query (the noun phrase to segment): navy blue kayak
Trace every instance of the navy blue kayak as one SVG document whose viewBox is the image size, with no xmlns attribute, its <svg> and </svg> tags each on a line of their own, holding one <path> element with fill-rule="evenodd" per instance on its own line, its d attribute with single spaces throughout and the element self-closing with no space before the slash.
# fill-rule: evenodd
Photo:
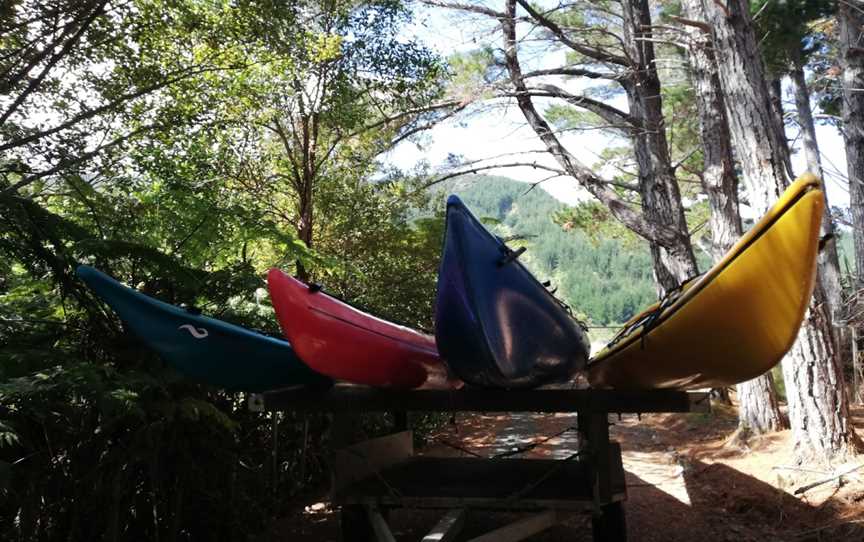
<svg viewBox="0 0 864 542">
<path fill-rule="evenodd" d="M 261 334 L 232 324 L 190 312 L 185 309 L 154 299 L 124 285 L 92 267 L 78 266 L 77 275 L 119 315 L 125 326 L 170 364 L 185 375 L 206 383 L 231 390 L 255 392 L 308 385 L 325 386 L 331 383 L 330 379 L 312 371 L 297 356 L 288 342 Z"/>
<path fill-rule="evenodd" d="M 528 388 L 567 379 L 586 365 L 590 349 L 586 332 L 580 323 L 571 316 L 569 309 L 558 300 L 517 260 L 521 251 L 512 251 L 497 237 L 488 231 L 457 197 L 451 195 L 447 201 L 446 230 L 442 258 L 439 273 L 435 317 L 436 341 L 440 354 L 453 372 L 466 383 L 484 387 L 509 388 Z"/>
</svg>

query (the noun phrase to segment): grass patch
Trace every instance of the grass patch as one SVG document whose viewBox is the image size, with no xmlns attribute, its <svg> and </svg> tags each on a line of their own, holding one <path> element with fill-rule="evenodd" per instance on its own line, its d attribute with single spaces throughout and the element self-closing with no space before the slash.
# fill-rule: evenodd
<svg viewBox="0 0 864 542">
<path fill-rule="evenodd" d="M 785 383 L 782 372 L 781 366 L 778 364 L 771 370 L 773 377 L 778 398 L 778 400 L 785 402 L 787 398 L 786 394 Z"/>
</svg>

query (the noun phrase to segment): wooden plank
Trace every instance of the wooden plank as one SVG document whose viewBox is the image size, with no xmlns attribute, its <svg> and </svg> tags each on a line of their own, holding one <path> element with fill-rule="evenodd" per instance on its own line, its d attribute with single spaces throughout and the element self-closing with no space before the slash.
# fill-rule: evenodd
<svg viewBox="0 0 864 542">
<path fill-rule="evenodd" d="M 350 496 L 340 500 L 341 505 L 361 505 L 370 504 L 392 508 L 447 510 L 457 508 L 467 508 L 471 510 L 483 510 L 507 512 L 528 511 L 539 511 L 551 508 L 577 512 L 595 512 L 596 508 L 590 499 L 586 500 L 522 499 L 515 501 L 498 498 L 468 498 L 446 497 L 412 497 L 402 496 L 396 497 L 382 496 L 378 497 L 366 496 Z M 624 494 L 613 494 L 611 501 L 617 502 L 626 500 Z"/>
<path fill-rule="evenodd" d="M 338 540 L 341 542 L 372 542 L 374 536 L 374 532 L 365 509 L 363 506 L 353 505 L 342 506 L 339 513 L 339 527 Z"/>
<path fill-rule="evenodd" d="M 851 341 L 852 353 L 853 377 L 853 402 L 856 404 L 864 404 L 864 399 L 862 399 L 862 386 L 861 377 L 864 373 L 862 370 L 861 361 L 858 350 L 858 344 L 857 327 L 853 325 L 848 327 L 851 329 L 852 343 Z"/>
<path fill-rule="evenodd" d="M 351 413 L 342 412 L 329 415 L 330 419 L 329 436 L 331 446 L 336 450 L 347 448 L 359 441 L 356 429 L 359 424 L 357 424 L 356 416 Z M 337 474 L 341 475 L 342 471 L 335 467 L 330 469 L 330 485 L 332 489 L 337 487 Z M 338 462 L 333 461 L 334 465 Z M 351 483 L 347 481 L 342 483 Z"/>
<path fill-rule="evenodd" d="M 618 502 L 601 507 L 599 513 L 592 516 L 592 528 L 593 540 L 597 542 L 626 542 L 627 538 L 626 515 L 622 503 Z"/>
<path fill-rule="evenodd" d="M 557 516 L 555 510 L 547 510 L 538 514 L 534 515 L 470 540 L 469 542 L 518 542 L 526 538 L 542 531 L 556 524 L 557 522 Z"/>
<path fill-rule="evenodd" d="M 393 428 L 394 432 L 408 431 L 409 427 L 408 412 L 404 411 L 394 411 L 393 414 L 393 422 L 394 420 Z"/>
<path fill-rule="evenodd" d="M 329 430 L 330 443 L 333 449 L 339 449 L 346 448 L 354 444 L 366 441 L 368 438 L 364 431 L 363 431 L 359 413 L 340 411 L 329 415 L 330 423 Z"/>
<path fill-rule="evenodd" d="M 413 435 L 411 431 L 404 431 L 352 445 L 334 452 L 332 459 L 332 490 L 335 494 L 348 485 L 367 478 L 379 476 L 381 471 L 413 456 Z"/>
<path fill-rule="evenodd" d="M 377 542 L 396 542 L 394 537 L 386 521 L 376 506 L 368 506 L 365 508 Z"/>
<path fill-rule="evenodd" d="M 451 542 L 460 532 L 463 526 L 467 512 L 467 508 L 457 508 L 451 510 L 445 514 L 432 530 L 423 538 L 421 542 Z"/>
<path fill-rule="evenodd" d="M 323 391 L 301 389 L 263 393 L 264 408 L 268 410 L 286 410 L 330 412 L 393 411 L 439 411 L 450 412 L 467 411 L 490 412 L 589 412 L 632 413 L 709 411 L 710 405 L 708 393 L 664 390 L 635 391 L 617 390 L 568 389 L 503 390 L 470 388 L 458 390 L 389 390 L 342 384 Z"/>
<path fill-rule="evenodd" d="M 583 509 L 595 502 L 594 480 L 585 462 L 542 459 L 501 459 L 495 460 L 460 457 L 420 457 L 409 459 L 379 472 L 377 476 L 369 477 L 343 488 L 332 496 L 334 503 L 377 503 L 388 506 L 434 508 L 540 509 L 544 508 Z M 623 500 L 626 496 L 626 484 L 620 458 L 620 446 L 616 443 L 609 443 L 610 493 L 608 501 Z"/>
<path fill-rule="evenodd" d="M 595 504 L 602 505 L 610 502 L 612 492 L 610 450 L 608 415 L 592 413 L 587 416 L 588 427 L 587 432 L 593 483 L 593 493 Z"/>
<path fill-rule="evenodd" d="M 247 400 L 247 407 L 250 412 L 263 412 L 266 410 L 265 399 L 264 394 L 258 393 L 249 393 Z"/>
</svg>

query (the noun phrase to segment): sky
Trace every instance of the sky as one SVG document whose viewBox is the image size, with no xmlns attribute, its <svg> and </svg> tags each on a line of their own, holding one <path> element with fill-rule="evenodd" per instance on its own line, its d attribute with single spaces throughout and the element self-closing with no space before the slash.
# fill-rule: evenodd
<svg viewBox="0 0 864 542">
<path fill-rule="evenodd" d="M 554 160 L 546 153 L 536 152 L 520 156 L 521 151 L 542 151 L 542 144 L 526 124 L 518 107 L 513 104 L 509 107 L 486 108 L 482 111 L 462 115 L 437 126 L 424 135 L 420 144 L 409 141 L 404 142 L 385 157 L 385 162 L 410 170 L 418 161 L 425 160 L 433 167 L 439 166 L 443 169 L 447 156 L 460 155 L 467 161 L 485 160 L 485 164 L 501 164 L 515 161 L 536 163 L 556 167 Z M 466 52 L 477 48 L 479 44 L 489 41 L 493 31 L 483 22 L 466 23 L 464 17 L 457 17 L 445 9 L 417 6 L 414 23 L 405 31 L 445 57 L 457 52 Z M 822 160 L 828 197 L 831 205 L 847 207 L 849 202 L 848 187 L 845 180 L 846 164 L 842 137 L 833 126 L 817 126 L 817 139 L 823 156 Z M 564 145 L 585 164 L 592 165 L 601 151 L 613 141 L 597 131 L 563 137 Z M 572 178 L 556 178 L 543 181 L 541 186 L 554 197 L 566 203 L 573 204 L 588 197 Z M 536 182 L 549 177 L 550 172 L 527 167 L 483 171 L 488 174 L 507 176 L 523 182 Z M 793 168 L 797 176 L 806 170 L 803 154 L 796 143 L 793 147 Z M 563 59 L 563 52 L 537 60 L 544 64 L 560 63 Z M 797 127 L 787 126 L 787 136 L 794 141 L 799 140 Z M 613 104 L 622 109 L 627 109 L 623 96 L 613 100 Z"/>
</svg>

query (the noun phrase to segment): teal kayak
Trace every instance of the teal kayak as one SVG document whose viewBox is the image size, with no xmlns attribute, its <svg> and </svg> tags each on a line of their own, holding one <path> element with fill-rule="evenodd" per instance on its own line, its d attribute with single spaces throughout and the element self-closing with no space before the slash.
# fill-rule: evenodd
<svg viewBox="0 0 864 542">
<path fill-rule="evenodd" d="M 302 386 L 327 386 L 332 380 L 313 371 L 300 360 L 288 342 L 215 319 L 200 315 L 150 297 L 126 286 L 90 266 L 78 266 L 77 275 L 119 315 L 125 326 L 166 361 L 182 373 L 199 381 L 229 390 L 255 392 Z"/>
</svg>

